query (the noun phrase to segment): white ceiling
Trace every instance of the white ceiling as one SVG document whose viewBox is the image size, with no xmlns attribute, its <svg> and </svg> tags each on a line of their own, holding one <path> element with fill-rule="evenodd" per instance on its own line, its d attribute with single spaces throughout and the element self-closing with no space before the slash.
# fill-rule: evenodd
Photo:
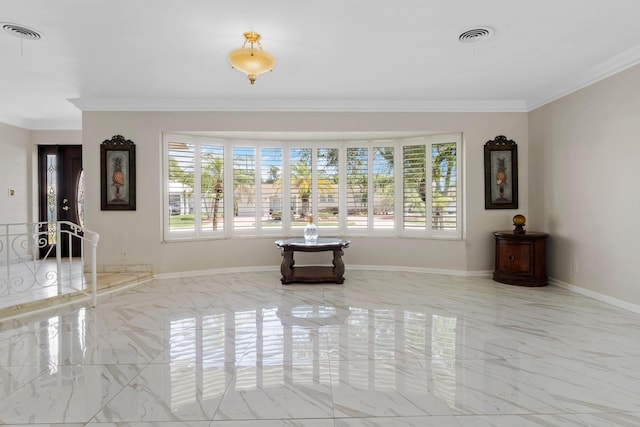
<svg viewBox="0 0 640 427">
<path fill-rule="evenodd" d="M 527 111 L 625 68 L 640 63 L 640 0 L 631 0 L 271 0 L 0 0 L 0 21 L 33 28 L 43 35 L 41 40 L 21 40 L 0 30 L 0 122 L 32 129 L 80 129 L 82 110 L 159 110 L 452 111 Z M 263 34 L 262 46 L 278 59 L 274 72 L 260 76 L 254 86 L 228 64 L 227 53 L 243 43 L 242 33 L 251 30 Z M 461 44 L 457 38 L 463 31 L 480 26 L 491 26 L 496 32 L 490 39 L 474 44 Z"/>
</svg>

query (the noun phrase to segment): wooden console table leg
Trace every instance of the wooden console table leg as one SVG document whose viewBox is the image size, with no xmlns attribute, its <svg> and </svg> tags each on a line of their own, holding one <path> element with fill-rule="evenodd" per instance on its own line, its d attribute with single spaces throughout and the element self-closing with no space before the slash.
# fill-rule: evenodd
<svg viewBox="0 0 640 427">
<path fill-rule="evenodd" d="M 341 284 L 344 282 L 344 278 L 345 266 L 342 260 L 343 251 L 340 249 L 333 249 L 333 256 L 334 274 L 336 277 L 336 283 Z"/>
<path fill-rule="evenodd" d="M 294 264 L 293 251 L 283 250 L 281 251 L 283 258 L 281 268 L 281 284 L 285 284 L 289 283 L 289 280 L 293 274 L 293 268 Z"/>
</svg>

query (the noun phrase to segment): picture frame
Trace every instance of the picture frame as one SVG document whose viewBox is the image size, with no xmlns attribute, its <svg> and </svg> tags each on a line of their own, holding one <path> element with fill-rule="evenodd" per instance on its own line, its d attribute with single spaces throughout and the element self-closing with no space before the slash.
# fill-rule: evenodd
<svg viewBox="0 0 640 427">
<path fill-rule="evenodd" d="M 111 139 L 103 141 L 100 147 L 101 198 L 101 210 L 105 211 L 120 210 L 136 210 L 136 169 L 135 144 L 130 140 L 126 139 L 120 135 L 115 135 Z"/>
<path fill-rule="evenodd" d="M 492 140 L 486 142 L 484 146 L 485 197 L 485 209 L 518 209 L 518 174 L 517 145 L 513 140 L 507 139 L 504 135 L 500 135 Z"/>
</svg>

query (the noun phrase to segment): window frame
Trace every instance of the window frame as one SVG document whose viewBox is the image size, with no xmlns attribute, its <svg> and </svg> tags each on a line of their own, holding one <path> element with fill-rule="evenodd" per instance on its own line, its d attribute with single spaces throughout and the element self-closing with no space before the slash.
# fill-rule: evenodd
<svg viewBox="0 0 640 427">
<path fill-rule="evenodd" d="M 400 144 L 399 152 L 396 153 L 396 164 L 398 164 L 397 179 L 403 180 L 404 164 L 402 158 L 398 159 L 398 156 L 402 157 L 403 147 L 410 145 L 420 145 L 425 144 L 425 159 L 429 159 L 429 162 L 425 164 L 425 182 L 429 191 L 426 192 L 425 225 L 424 229 L 406 229 L 403 222 L 404 214 L 404 209 L 402 210 L 400 218 L 401 224 L 398 231 L 399 236 L 410 238 L 457 239 L 462 239 L 463 234 L 462 225 L 462 206 L 464 198 L 462 185 L 463 177 L 462 134 L 453 134 L 431 135 L 424 138 L 418 138 L 404 139 Z M 432 175 L 432 170 L 431 163 L 433 159 L 432 154 L 434 145 L 443 144 L 448 143 L 456 143 L 456 213 L 455 217 L 457 226 L 455 230 L 434 229 L 431 212 L 433 191 L 431 191 Z M 403 207 L 402 192 L 397 190 L 395 195 L 401 199 L 396 201 L 396 206 Z"/>
<path fill-rule="evenodd" d="M 319 227 L 320 235 L 347 237 L 386 237 L 463 240 L 463 208 L 464 200 L 463 183 L 464 159 L 461 133 L 454 133 L 408 137 L 359 140 L 333 140 L 327 141 L 298 139 L 278 141 L 270 139 L 234 138 L 166 132 L 162 134 L 162 186 L 163 242 L 215 239 L 294 236 L 302 235 L 303 226 L 293 224 L 291 216 L 285 214 L 285 207 L 291 206 L 291 149 L 312 149 L 312 185 L 310 214 L 318 218 L 320 195 L 318 191 L 318 150 L 323 149 L 338 149 L 337 187 L 338 226 Z M 433 229 L 432 212 L 432 185 L 426 185 L 425 227 L 405 228 L 403 199 L 404 183 L 403 151 L 405 146 L 416 145 L 425 145 L 425 183 L 431 183 L 433 145 L 454 142 L 456 147 L 455 168 L 455 222 L 455 229 Z M 172 230 L 170 224 L 171 216 L 169 169 L 169 142 L 178 142 L 194 145 L 194 189 L 193 193 L 194 217 L 194 228 L 188 231 Z M 201 146 L 222 146 L 223 164 L 223 230 L 202 230 L 201 163 Z M 239 229 L 234 228 L 234 149 L 241 147 L 254 149 L 254 180 L 255 228 Z M 348 186 L 347 153 L 349 148 L 367 148 L 367 227 L 350 228 L 348 224 Z M 375 228 L 374 163 L 376 148 L 388 148 L 393 148 L 393 175 L 394 227 Z M 264 227 L 262 213 L 268 208 L 262 198 L 262 179 L 263 173 L 262 154 L 264 148 L 277 148 L 281 150 L 282 168 L 280 172 L 282 212 L 280 226 Z"/>
</svg>

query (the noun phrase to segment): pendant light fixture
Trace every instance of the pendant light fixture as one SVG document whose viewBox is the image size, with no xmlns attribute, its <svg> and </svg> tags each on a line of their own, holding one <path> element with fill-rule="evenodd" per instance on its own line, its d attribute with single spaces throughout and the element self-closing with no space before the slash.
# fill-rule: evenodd
<svg viewBox="0 0 640 427">
<path fill-rule="evenodd" d="M 245 40 L 241 48 L 233 50 L 229 55 L 229 61 L 232 67 L 246 74 L 252 86 L 258 76 L 265 72 L 270 71 L 274 68 L 276 61 L 272 55 L 262 49 L 260 41 L 261 35 L 254 32 L 244 32 Z"/>
</svg>

